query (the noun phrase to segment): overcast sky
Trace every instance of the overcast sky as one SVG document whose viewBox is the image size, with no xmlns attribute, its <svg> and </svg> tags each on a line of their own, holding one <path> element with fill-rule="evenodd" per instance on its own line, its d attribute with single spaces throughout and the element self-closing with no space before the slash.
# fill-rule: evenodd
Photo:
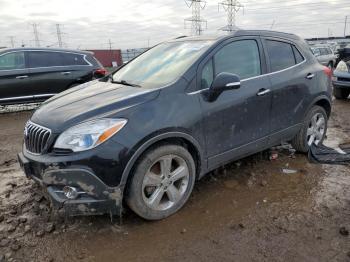
<svg viewBox="0 0 350 262">
<path fill-rule="evenodd" d="M 109 48 L 108 41 L 111 40 L 113 48 L 129 48 L 146 47 L 167 39 L 182 35 L 188 35 L 190 30 L 184 28 L 184 19 L 191 17 L 191 10 L 183 0 L 53 0 L 0 0 L 0 46 L 11 46 L 10 36 L 14 36 L 15 46 L 19 46 L 23 43 L 27 46 L 35 46 L 32 24 L 37 22 L 41 46 L 57 46 L 57 40 L 55 24 L 62 24 L 63 40 L 67 48 L 100 49 Z M 303 37 L 338 36 L 343 36 L 345 16 L 349 14 L 347 35 L 350 34 L 350 0 L 296 0 L 292 1 L 274 0 L 240 0 L 245 7 L 237 13 L 237 26 L 244 29 L 271 29 L 296 33 Z M 218 11 L 218 0 L 207 0 L 206 6 L 201 12 L 202 18 L 207 20 L 207 29 L 202 34 L 213 34 L 218 33 L 218 29 L 226 25 L 226 13 L 221 7 Z"/>
</svg>

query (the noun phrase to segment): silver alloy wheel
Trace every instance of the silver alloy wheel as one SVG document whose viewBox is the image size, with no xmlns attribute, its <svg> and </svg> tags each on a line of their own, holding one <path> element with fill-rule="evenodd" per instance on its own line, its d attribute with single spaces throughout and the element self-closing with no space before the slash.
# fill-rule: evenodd
<svg viewBox="0 0 350 262">
<path fill-rule="evenodd" d="M 147 171 L 144 177 L 142 185 L 142 196 L 144 201 L 148 207 L 154 210 L 163 211 L 169 209 L 181 200 L 185 193 L 189 185 L 189 169 L 185 160 L 177 155 L 165 155 L 156 160 Z"/>
<path fill-rule="evenodd" d="M 326 128 L 326 121 L 324 115 L 320 113 L 317 113 L 312 117 L 307 130 L 307 141 L 309 146 L 311 146 L 313 142 L 314 143 L 317 145 L 322 139 L 324 135 Z"/>
</svg>

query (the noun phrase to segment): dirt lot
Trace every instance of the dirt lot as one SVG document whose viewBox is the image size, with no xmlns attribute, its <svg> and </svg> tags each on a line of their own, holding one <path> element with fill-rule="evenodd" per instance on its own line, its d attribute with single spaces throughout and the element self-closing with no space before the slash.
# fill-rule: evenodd
<svg viewBox="0 0 350 262">
<path fill-rule="evenodd" d="M 289 150 L 279 151 L 279 159 L 270 161 L 266 152 L 234 163 L 207 176 L 198 182 L 188 204 L 179 212 L 170 218 L 157 222 L 145 222 L 127 210 L 121 224 L 111 222 L 109 216 L 74 218 L 67 218 L 52 211 L 34 183 L 26 179 L 20 170 L 15 156 L 21 147 L 22 132 L 25 121 L 30 117 L 30 112 L 0 114 L 0 261 L 183 261 L 350 261 L 350 168 L 342 166 L 318 165 L 310 164 L 304 155 L 290 156 Z M 335 145 L 350 141 L 350 101 L 335 102 L 326 143 Z M 296 173 L 286 174 L 282 172 L 283 168 L 296 170 Z"/>
</svg>

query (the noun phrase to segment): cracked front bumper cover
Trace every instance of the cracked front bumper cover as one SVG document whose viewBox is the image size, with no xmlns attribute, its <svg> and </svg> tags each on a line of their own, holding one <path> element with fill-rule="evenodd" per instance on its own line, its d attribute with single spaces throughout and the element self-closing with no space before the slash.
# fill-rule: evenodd
<svg viewBox="0 0 350 262">
<path fill-rule="evenodd" d="M 57 209 L 64 209 L 67 215 L 73 216 L 82 215 L 91 215 L 106 214 L 117 215 L 121 213 L 122 199 L 122 195 L 121 190 L 117 187 L 109 187 L 104 183 L 91 171 L 82 167 L 58 168 L 51 166 L 46 169 L 42 170 L 41 174 L 37 174 L 37 169 L 31 167 L 34 164 L 21 153 L 18 156 L 19 163 L 24 172 L 27 177 L 32 179 L 39 183 L 42 187 L 46 189 L 53 205 Z M 79 189 L 80 193 L 76 199 L 68 199 L 65 195 L 62 190 L 64 186 L 70 186 Z"/>
</svg>

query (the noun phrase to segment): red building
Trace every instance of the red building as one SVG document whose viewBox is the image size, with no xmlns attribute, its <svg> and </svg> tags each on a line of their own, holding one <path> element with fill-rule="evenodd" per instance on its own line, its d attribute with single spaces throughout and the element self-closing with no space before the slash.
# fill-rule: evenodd
<svg viewBox="0 0 350 262">
<path fill-rule="evenodd" d="M 94 53 L 94 55 L 104 67 L 106 67 L 118 66 L 122 65 L 122 61 L 121 50 L 117 50 L 113 49 L 111 50 L 86 50 Z"/>
</svg>

